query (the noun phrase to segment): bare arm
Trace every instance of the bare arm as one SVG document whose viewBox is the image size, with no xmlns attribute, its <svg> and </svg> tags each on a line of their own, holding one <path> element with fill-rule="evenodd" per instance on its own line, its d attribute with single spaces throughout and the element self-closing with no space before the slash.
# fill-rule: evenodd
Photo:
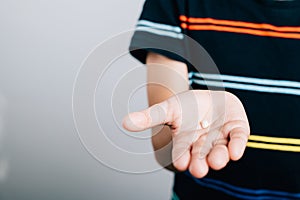
<svg viewBox="0 0 300 200">
<path fill-rule="evenodd" d="M 147 80 L 148 84 L 147 89 L 149 106 L 159 103 L 169 98 L 175 94 L 185 91 L 189 89 L 188 80 L 188 72 L 186 64 L 181 62 L 175 61 L 161 55 L 150 52 L 147 57 L 146 64 L 147 62 Z M 172 164 L 172 138 L 171 131 L 169 127 L 165 126 L 161 130 L 156 128 L 153 129 L 152 144 L 155 151 L 155 155 L 158 162 L 165 168 L 170 170 L 175 171 L 175 169 Z"/>
<path fill-rule="evenodd" d="M 223 91 L 201 90 L 189 90 L 187 74 L 187 67 L 182 63 L 154 54 L 149 54 L 147 61 L 148 77 L 148 90 L 149 108 L 138 112 L 129 113 L 123 120 L 123 127 L 130 131 L 137 132 L 151 128 L 153 131 L 152 142 L 157 160 L 162 166 L 173 171 L 184 171 L 188 169 L 192 175 L 198 178 L 202 178 L 208 173 L 209 169 L 219 170 L 225 167 L 230 160 L 239 160 L 242 156 L 245 150 L 250 131 L 249 124 L 245 110 L 240 100 L 233 94 Z M 159 126 L 168 124 L 162 129 L 156 131 Z"/>
</svg>

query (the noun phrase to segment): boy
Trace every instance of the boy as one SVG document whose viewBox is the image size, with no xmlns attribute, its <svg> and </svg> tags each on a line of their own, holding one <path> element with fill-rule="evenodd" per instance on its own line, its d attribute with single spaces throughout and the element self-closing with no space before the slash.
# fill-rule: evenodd
<svg viewBox="0 0 300 200">
<path fill-rule="evenodd" d="M 155 105 L 146 111 L 131 114 L 124 121 L 124 127 L 132 131 L 138 131 L 161 124 L 166 124 L 158 133 L 153 135 L 152 140 L 158 162 L 168 169 L 175 171 L 174 190 L 173 199 L 229 199 L 300 199 L 300 179 L 298 170 L 300 166 L 300 125 L 299 121 L 300 69 L 300 1 L 252 0 L 235 1 L 231 0 L 146 0 L 136 31 L 132 39 L 130 49 L 133 56 L 148 66 L 148 79 L 149 83 L 148 90 L 149 106 Z M 189 62 L 198 58 L 199 52 L 194 50 L 186 37 L 194 39 L 209 53 L 217 65 L 221 75 L 216 74 L 207 67 Z M 208 90 L 213 87 L 218 90 L 223 84 L 227 92 Z M 212 95 L 216 99 L 224 99 L 219 104 L 209 100 Z M 188 113 L 196 110 L 199 116 L 189 117 Z M 251 136 L 249 137 L 249 123 L 251 128 Z M 150 45 L 158 48 L 144 48 Z M 159 149 L 169 149 L 162 153 Z M 193 128 L 188 126 L 193 121 Z M 222 117 L 216 118 L 219 112 Z M 192 106 L 198 106 L 193 111 Z M 209 113 L 208 117 L 202 113 Z M 189 130 L 195 133 L 188 134 Z M 179 109 L 179 104 L 184 107 Z"/>
</svg>

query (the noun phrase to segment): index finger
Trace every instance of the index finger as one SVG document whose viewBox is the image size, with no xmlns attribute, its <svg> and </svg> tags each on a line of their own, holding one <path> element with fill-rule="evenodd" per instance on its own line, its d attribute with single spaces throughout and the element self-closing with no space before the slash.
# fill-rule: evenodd
<svg viewBox="0 0 300 200">
<path fill-rule="evenodd" d="M 123 126 L 126 130 L 134 132 L 137 132 L 145 130 L 159 125 L 165 124 L 172 121 L 171 117 L 169 113 L 170 113 L 172 108 L 169 108 L 167 100 L 162 102 L 152 106 L 147 109 L 137 112 L 129 113 L 123 120 Z"/>
<path fill-rule="evenodd" d="M 230 138 L 228 146 L 230 157 L 233 160 L 239 160 L 242 156 L 243 155 L 246 148 L 247 143 L 249 135 L 249 133 L 246 129 L 241 127 L 238 127 L 231 130 L 230 134 Z"/>
</svg>

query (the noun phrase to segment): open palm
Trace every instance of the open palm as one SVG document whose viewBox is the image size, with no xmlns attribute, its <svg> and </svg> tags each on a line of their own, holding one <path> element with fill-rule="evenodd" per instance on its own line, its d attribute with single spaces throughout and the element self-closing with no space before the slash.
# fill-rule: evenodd
<svg viewBox="0 0 300 200">
<path fill-rule="evenodd" d="M 172 131 L 172 143 L 173 141 L 172 156 L 173 164 L 177 170 L 183 171 L 189 169 L 192 175 L 198 178 L 204 177 L 208 172 L 210 168 L 217 170 L 222 169 L 231 160 L 237 160 L 241 158 L 245 150 L 250 131 L 248 120 L 243 106 L 239 99 L 234 95 L 230 93 L 221 91 L 199 90 L 190 90 L 176 95 L 158 104 L 154 105 L 143 111 L 131 113 L 124 118 L 123 123 L 123 127 L 129 131 L 136 132 L 142 131 L 160 125 L 168 125 Z"/>
</svg>

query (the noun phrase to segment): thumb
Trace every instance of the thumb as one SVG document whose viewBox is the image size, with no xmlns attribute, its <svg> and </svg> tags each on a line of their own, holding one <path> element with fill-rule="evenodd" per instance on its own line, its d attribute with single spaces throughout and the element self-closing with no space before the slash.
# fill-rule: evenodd
<svg viewBox="0 0 300 200">
<path fill-rule="evenodd" d="M 169 122 L 172 120 L 170 116 L 170 110 L 168 110 L 168 103 L 167 101 L 163 101 L 162 103 L 156 104 L 152 106 L 147 109 L 137 112 L 130 113 L 123 119 L 123 123 L 122 124 L 125 129 L 129 131 L 136 132 L 142 131 L 153 127 L 159 125 L 165 124 Z"/>
</svg>

